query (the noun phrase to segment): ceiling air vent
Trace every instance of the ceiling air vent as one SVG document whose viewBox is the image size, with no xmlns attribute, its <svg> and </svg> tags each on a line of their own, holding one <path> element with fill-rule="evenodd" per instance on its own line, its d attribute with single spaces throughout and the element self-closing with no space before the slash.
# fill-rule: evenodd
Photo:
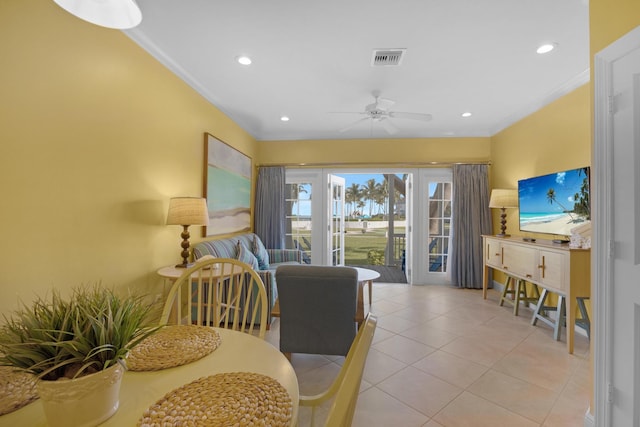
<svg viewBox="0 0 640 427">
<path fill-rule="evenodd" d="M 373 52 L 372 62 L 371 66 L 397 66 L 401 65 L 402 60 L 405 53 L 407 49 L 375 49 Z"/>
</svg>

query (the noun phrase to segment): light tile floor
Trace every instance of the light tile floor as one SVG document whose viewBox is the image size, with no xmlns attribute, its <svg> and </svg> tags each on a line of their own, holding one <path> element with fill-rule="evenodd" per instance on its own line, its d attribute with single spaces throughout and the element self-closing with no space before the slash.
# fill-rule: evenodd
<svg viewBox="0 0 640 427">
<path fill-rule="evenodd" d="M 577 332 L 574 355 L 567 354 L 564 332 L 561 341 L 554 341 L 551 328 L 541 322 L 536 326 L 530 326 L 532 311 L 521 306 L 519 317 L 513 316 L 511 307 L 497 305 L 499 293 L 490 289 L 488 299 L 483 301 L 481 291 L 432 285 L 418 286 L 399 284 L 374 283 L 371 311 L 378 316 L 378 325 L 367 361 L 353 423 L 353 427 L 413 427 L 475 427 L 494 426 L 582 427 L 590 398 L 589 340 Z M 292 360 L 300 385 L 301 394 L 314 394 L 327 388 L 337 373 L 344 357 L 294 354 Z M 279 322 L 276 318 L 266 339 L 277 347 Z M 306 407 L 300 410 L 300 426 L 307 426 L 310 417 Z M 316 422 L 326 417 L 327 405 L 318 412 Z"/>
</svg>

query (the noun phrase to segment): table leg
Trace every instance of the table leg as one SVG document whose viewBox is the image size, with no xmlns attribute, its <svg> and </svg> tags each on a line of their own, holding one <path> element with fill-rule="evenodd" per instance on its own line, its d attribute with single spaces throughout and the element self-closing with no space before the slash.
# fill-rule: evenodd
<svg viewBox="0 0 640 427">
<path fill-rule="evenodd" d="M 368 281 L 369 299 L 369 306 L 373 305 L 372 304 L 372 280 L 370 280 Z"/>
<path fill-rule="evenodd" d="M 358 324 L 358 328 L 361 326 L 364 320 L 364 310 L 363 295 L 364 291 L 363 288 L 365 282 L 358 282 L 357 301 L 356 310 L 356 314 L 355 319 Z"/>
<path fill-rule="evenodd" d="M 483 299 L 487 299 L 488 278 L 489 274 L 489 267 L 488 267 L 485 262 L 483 270 Z"/>
<path fill-rule="evenodd" d="M 566 297 L 565 300 L 565 304 L 566 314 L 565 312 L 566 324 L 567 348 L 569 354 L 573 354 L 574 348 L 575 322 L 576 317 L 574 301 L 575 303 L 575 297 Z"/>
</svg>

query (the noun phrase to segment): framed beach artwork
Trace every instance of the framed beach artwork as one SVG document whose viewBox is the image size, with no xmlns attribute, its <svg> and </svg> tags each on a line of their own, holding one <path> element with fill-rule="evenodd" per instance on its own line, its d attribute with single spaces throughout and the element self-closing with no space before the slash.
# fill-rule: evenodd
<svg viewBox="0 0 640 427">
<path fill-rule="evenodd" d="M 252 163 L 251 158 L 213 136 L 205 132 L 204 198 L 206 198 L 209 215 L 209 221 L 207 226 L 203 228 L 205 237 L 210 236 L 237 233 L 251 231 L 251 203 Z"/>
</svg>

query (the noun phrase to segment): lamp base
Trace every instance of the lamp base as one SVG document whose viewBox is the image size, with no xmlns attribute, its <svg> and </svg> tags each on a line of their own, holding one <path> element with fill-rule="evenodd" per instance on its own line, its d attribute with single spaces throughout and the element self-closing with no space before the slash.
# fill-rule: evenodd
<svg viewBox="0 0 640 427">
<path fill-rule="evenodd" d="M 194 265 L 194 263 L 188 263 L 186 264 L 183 263 L 175 265 L 175 268 L 186 268 L 190 267 Z"/>
<path fill-rule="evenodd" d="M 502 238 L 509 237 L 512 235 L 508 234 L 500 233 L 501 234 L 496 234 L 495 237 L 500 237 Z"/>
<path fill-rule="evenodd" d="M 191 265 L 188 261 L 189 255 L 189 251 L 190 243 L 189 242 L 190 234 L 188 230 L 189 225 L 183 225 L 183 232 L 180 234 L 183 239 L 181 244 L 182 250 L 181 254 L 182 258 L 182 263 L 175 266 L 177 268 L 186 268 Z"/>
</svg>

